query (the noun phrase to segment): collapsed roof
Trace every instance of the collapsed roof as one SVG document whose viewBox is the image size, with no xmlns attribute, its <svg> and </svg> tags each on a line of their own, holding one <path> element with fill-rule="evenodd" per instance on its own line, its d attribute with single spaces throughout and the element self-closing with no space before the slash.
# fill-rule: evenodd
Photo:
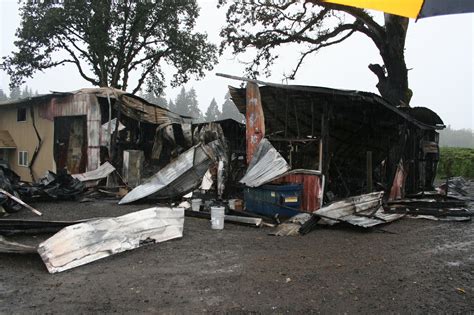
<svg viewBox="0 0 474 315">
<path fill-rule="evenodd" d="M 95 95 L 99 99 L 105 100 L 106 102 L 110 101 L 115 110 L 120 103 L 120 109 L 125 116 L 138 121 L 149 123 L 157 125 L 175 123 L 192 123 L 192 118 L 187 116 L 183 116 L 170 111 L 156 104 L 151 103 L 140 97 L 114 88 L 104 87 L 99 88 L 85 88 L 70 92 L 52 92 L 49 94 L 40 95 L 11 101 L 0 102 L 0 106 L 32 106 L 42 104 L 49 101 L 54 98 L 65 98 L 76 95 L 85 94 Z"/>
</svg>

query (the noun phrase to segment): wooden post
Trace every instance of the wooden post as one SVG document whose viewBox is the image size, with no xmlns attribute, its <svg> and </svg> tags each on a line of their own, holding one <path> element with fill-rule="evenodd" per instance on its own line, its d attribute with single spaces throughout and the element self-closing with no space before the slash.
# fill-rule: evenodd
<svg viewBox="0 0 474 315">
<path fill-rule="evenodd" d="M 367 192 L 370 193 L 373 191 L 373 174 L 372 155 L 372 151 L 367 151 L 366 154 L 366 159 L 367 177 Z"/>
<path fill-rule="evenodd" d="M 329 168 L 329 107 L 327 103 L 324 104 L 324 109 L 322 117 L 321 129 L 322 145 L 322 165 L 321 170 L 323 175 L 327 176 L 328 174 L 327 175 Z"/>
</svg>

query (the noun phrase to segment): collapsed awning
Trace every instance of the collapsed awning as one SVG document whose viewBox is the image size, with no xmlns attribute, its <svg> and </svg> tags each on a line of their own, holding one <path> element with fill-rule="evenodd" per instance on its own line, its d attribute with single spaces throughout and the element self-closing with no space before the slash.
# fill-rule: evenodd
<svg viewBox="0 0 474 315">
<path fill-rule="evenodd" d="M 13 139 L 10 134 L 7 130 L 0 130 L 0 149 L 16 149 L 17 147 Z"/>
</svg>

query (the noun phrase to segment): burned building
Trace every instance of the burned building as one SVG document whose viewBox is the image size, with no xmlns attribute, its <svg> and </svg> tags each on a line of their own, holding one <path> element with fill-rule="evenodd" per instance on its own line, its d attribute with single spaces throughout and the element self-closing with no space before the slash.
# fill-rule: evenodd
<svg viewBox="0 0 474 315">
<path fill-rule="evenodd" d="M 71 92 L 54 92 L 50 94 L 0 103 L 0 158 L 25 181 L 34 181 L 50 170 L 54 171 L 65 168 L 72 174 L 94 170 L 105 161 L 110 160 L 120 164 L 123 150 L 130 149 L 143 150 L 146 158 L 169 159 L 172 154 L 178 154 L 165 145 L 167 152 L 156 152 L 159 142 L 173 141 L 172 149 L 182 151 L 192 145 L 191 118 L 178 115 L 166 109 L 150 103 L 134 95 L 112 88 L 89 88 Z M 167 141 L 165 135 L 169 135 Z"/>
<path fill-rule="evenodd" d="M 321 87 L 276 84 L 224 75 L 221 76 L 248 82 L 246 88 L 229 87 L 232 99 L 242 114 L 247 116 L 247 160 L 249 164 L 261 140 L 265 137 L 287 162 L 292 170 L 267 183 L 303 183 L 303 201 L 302 210 L 311 212 L 320 207 L 324 195 L 324 202 L 381 190 L 386 191 L 386 197 L 394 198 L 421 191 L 432 190 L 439 155 L 437 130 L 444 128 L 444 124 L 438 115 L 429 109 L 420 107 L 410 108 L 396 107 L 374 93 L 333 89 Z"/>
</svg>

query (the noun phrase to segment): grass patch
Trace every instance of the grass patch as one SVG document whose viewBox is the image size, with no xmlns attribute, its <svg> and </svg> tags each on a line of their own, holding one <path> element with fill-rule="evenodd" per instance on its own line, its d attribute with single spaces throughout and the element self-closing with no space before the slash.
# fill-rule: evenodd
<svg viewBox="0 0 474 315">
<path fill-rule="evenodd" d="M 462 176 L 466 178 L 474 178 L 474 149 L 468 148 L 463 148 L 441 147 L 440 150 L 440 160 L 438 166 L 437 178 L 444 178 L 448 176 Z"/>
</svg>

